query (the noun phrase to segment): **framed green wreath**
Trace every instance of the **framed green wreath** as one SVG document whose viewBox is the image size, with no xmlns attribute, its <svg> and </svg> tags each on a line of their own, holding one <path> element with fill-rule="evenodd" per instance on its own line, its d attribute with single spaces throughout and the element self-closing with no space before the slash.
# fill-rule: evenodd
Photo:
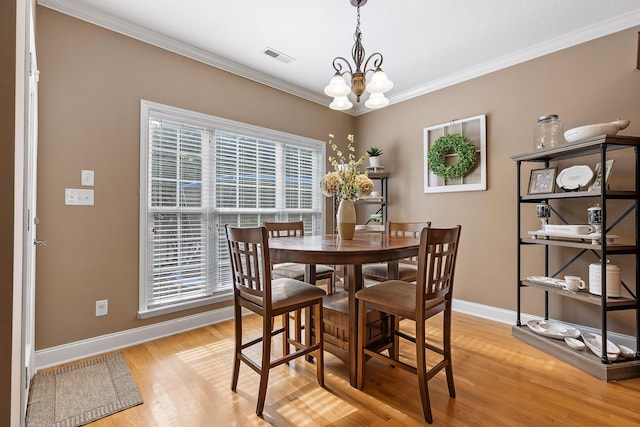
<svg viewBox="0 0 640 427">
<path fill-rule="evenodd" d="M 453 179 L 460 178 L 468 174 L 474 167 L 476 163 L 476 147 L 467 140 L 464 136 L 457 134 L 447 134 L 437 139 L 427 153 L 429 169 L 438 176 L 447 179 Z M 452 151 L 458 155 L 458 162 L 448 165 L 445 164 L 444 155 Z"/>
</svg>

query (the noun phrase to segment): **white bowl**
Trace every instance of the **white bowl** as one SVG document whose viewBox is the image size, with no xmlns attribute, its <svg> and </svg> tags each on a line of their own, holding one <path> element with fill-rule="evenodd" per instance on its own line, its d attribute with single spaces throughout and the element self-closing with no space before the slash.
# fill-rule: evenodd
<svg viewBox="0 0 640 427">
<path fill-rule="evenodd" d="M 575 350 L 582 351 L 585 347 L 585 343 L 577 339 L 570 337 L 565 337 L 565 341 L 569 347 Z"/>
<path fill-rule="evenodd" d="M 567 142 L 571 143 L 581 141 L 601 135 L 613 136 L 617 134 L 620 129 L 618 125 L 609 123 L 601 123 L 603 124 L 598 124 L 583 126 L 571 129 L 565 132 L 564 136 Z"/>
</svg>

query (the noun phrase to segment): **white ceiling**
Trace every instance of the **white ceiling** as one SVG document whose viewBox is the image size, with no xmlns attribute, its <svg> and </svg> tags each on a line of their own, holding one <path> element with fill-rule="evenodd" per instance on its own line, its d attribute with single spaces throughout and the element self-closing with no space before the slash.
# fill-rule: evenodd
<svg viewBox="0 0 640 427">
<path fill-rule="evenodd" d="M 386 94 L 392 103 L 404 100 L 561 49 L 640 24 L 640 0 L 370 0 L 361 9 L 362 40 L 367 56 L 378 51 L 384 56 L 383 69 L 396 86 Z M 162 47 L 327 106 L 331 99 L 322 92 L 334 72 L 332 62 L 335 56 L 350 58 L 356 21 L 356 8 L 347 0 L 38 0 L 39 4 Z M 267 46 L 295 59 L 287 65 L 262 53 Z M 349 113 L 358 114 L 365 112 L 364 99 Z"/>
</svg>

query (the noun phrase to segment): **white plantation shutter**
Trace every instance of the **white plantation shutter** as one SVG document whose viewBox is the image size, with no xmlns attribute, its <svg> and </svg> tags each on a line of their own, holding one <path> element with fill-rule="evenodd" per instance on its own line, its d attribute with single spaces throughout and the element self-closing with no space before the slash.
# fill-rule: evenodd
<svg viewBox="0 0 640 427">
<path fill-rule="evenodd" d="M 224 228 L 225 223 L 235 226 L 255 226 L 267 221 L 304 220 L 306 234 L 316 234 L 322 231 L 324 199 L 320 191 L 319 181 L 324 172 L 324 143 L 317 141 L 148 102 L 143 100 L 141 119 L 141 209 L 140 316 L 145 317 L 209 303 L 229 297 L 231 288 L 231 273 Z"/>
</svg>

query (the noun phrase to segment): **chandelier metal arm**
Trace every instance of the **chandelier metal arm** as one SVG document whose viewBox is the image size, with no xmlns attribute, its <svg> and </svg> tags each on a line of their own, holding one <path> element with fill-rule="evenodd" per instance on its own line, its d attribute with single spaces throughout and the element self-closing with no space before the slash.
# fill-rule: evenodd
<svg viewBox="0 0 640 427">
<path fill-rule="evenodd" d="M 348 73 L 352 76 L 353 76 L 353 70 L 350 63 L 349 64 L 348 60 L 343 57 L 336 57 L 333 61 L 333 68 L 336 70 L 336 74 L 343 76 Z M 340 61 L 344 62 L 348 68 L 348 70 L 342 71 L 343 67 Z"/>
<path fill-rule="evenodd" d="M 374 71 L 379 70 L 383 62 L 383 57 L 381 53 L 376 52 L 376 53 L 371 54 L 367 59 L 364 65 L 364 74 L 368 73 L 370 71 Z M 369 62 L 372 61 L 373 59 L 373 65 L 371 69 L 367 69 Z"/>
</svg>

